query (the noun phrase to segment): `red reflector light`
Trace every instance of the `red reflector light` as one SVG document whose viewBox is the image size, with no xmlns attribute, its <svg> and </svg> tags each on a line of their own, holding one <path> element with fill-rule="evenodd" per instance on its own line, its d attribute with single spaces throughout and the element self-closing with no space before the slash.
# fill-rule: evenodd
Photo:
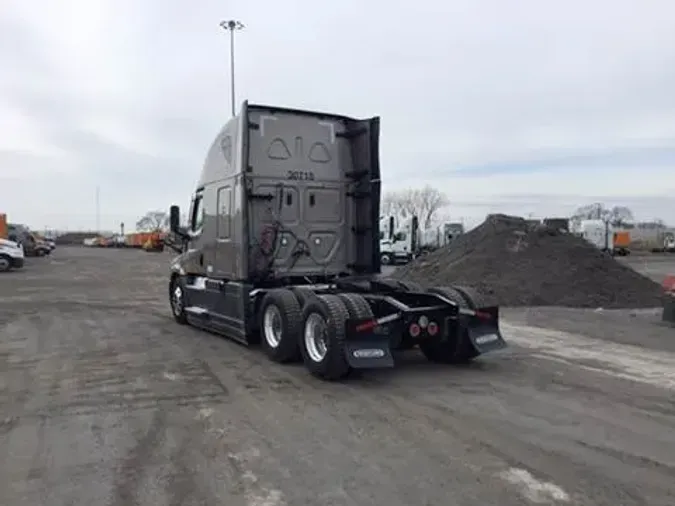
<svg viewBox="0 0 675 506">
<path fill-rule="evenodd" d="M 439 329 L 439 326 L 434 322 L 430 322 L 427 327 L 427 331 L 430 336 L 434 336 L 438 333 Z"/>
<path fill-rule="evenodd" d="M 416 323 L 412 323 L 409 328 L 409 332 L 412 337 L 418 337 L 420 334 L 421 330 L 420 326 Z"/>
<path fill-rule="evenodd" d="M 367 331 L 367 330 L 371 330 L 377 326 L 377 322 L 376 320 L 372 320 L 372 321 L 362 323 L 356 326 L 355 330 L 358 332 Z"/>
<path fill-rule="evenodd" d="M 490 313 L 479 311 L 475 311 L 475 316 L 481 319 L 486 320 L 492 319 L 492 315 Z"/>
</svg>

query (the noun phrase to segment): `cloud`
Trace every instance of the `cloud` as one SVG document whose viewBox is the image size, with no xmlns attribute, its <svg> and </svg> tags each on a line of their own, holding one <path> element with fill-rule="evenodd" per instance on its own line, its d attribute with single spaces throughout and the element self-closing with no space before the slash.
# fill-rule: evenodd
<svg viewBox="0 0 675 506">
<path fill-rule="evenodd" d="M 146 210 L 187 203 L 211 139 L 229 116 L 228 37 L 217 25 L 225 16 L 235 16 L 248 26 L 236 38 L 238 99 L 361 116 L 382 115 L 382 168 L 387 190 L 427 182 L 446 189 L 453 203 L 449 213 L 474 221 L 493 211 L 558 214 L 593 200 L 629 203 L 642 218 L 658 216 L 675 223 L 675 62 L 674 4 L 665 0 L 638 3 L 626 0 L 547 2 L 531 0 L 461 0 L 454 2 L 421 0 L 399 10 L 381 0 L 324 4 L 302 0 L 223 3 L 212 0 L 189 4 L 181 1 L 73 0 L 28 2 L 5 0 L 0 15 L 0 166 L 1 208 L 12 220 L 38 226 L 81 228 L 95 226 L 95 190 L 100 187 L 101 222 L 107 229 L 134 222 Z"/>
</svg>

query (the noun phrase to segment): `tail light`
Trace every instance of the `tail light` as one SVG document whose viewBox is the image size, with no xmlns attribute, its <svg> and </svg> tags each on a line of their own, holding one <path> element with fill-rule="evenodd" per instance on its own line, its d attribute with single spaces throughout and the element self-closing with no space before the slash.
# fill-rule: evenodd
<svg viewBox="0 0 675 506">
<path fill-rule="evenodd" d="M 438 324 L 434 322 L 430 322 L 427 327 L 427 331 L 430 336 L 434 336 L 438 333 L 439 329 L 439 328 Z"/>
<path fill-rule="evenodd" d="M 482 311 L 478 310 L 476 311 L 475 312 L 475 316 L 480 319 L 485 320 L 491 320 L 492 318 L 492 314 Z"/>
<path fill-rule="evenodd" d="M 412 323 L 409 328 L 409 332 L 412 337 L 418 337 L 420 334 L 421 330 L 420 326 L 416 323 Z"/>
</svg>

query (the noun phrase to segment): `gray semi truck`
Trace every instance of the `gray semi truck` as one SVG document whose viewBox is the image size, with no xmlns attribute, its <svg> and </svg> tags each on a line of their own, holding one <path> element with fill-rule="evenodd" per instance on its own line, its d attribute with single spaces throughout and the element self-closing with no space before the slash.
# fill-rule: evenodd
<svg viewBox="0 0 675 506">
<path fill-rule="evenodd" d="M 191 202 L 188 227 L 181 227 L 179 206 L 170 206 L 170 225 L 178 255 L 171 263 L 169 298 L 175 321 L 225 335 L 246 345 L 259 343 L 271 360 L 281 363 L 302 360 L 311 373 L 326 380 L 340 380 L 353 369 L 393 367 L 393 350 L 419 347 L 431 362 L 464 363 L 481 354 L 507 346 L 500 333 L 498 307 L 484 304 L 472 289 L 456 286 L 424 289 L 413 283 L 384 278 L 380 275 L 379 227 L 380 210 L 379 117 L 362 120 L 337 115 L 243 103 L 242 110 L 223 127 L 209 150 Z"/>
</svg>

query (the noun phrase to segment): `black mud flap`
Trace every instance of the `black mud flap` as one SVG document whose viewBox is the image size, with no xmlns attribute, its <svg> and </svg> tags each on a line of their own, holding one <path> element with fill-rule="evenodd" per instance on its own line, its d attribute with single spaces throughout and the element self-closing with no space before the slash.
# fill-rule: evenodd
<svg viewBox="0 0 675 506">
<path fill-rule="evenodd" d="M 390 368 L 394 366 L 394 361 L 390 345 L 395 326 L 387 324 L 373 325 L 373 320 L 347 320 L 347 335 L 344 348 L 346 360 L 350 366 L 355 369 L 380 368 Z"/>
<path fill-rule="evenodd" d="M 499 311 L 497 306 L 492 306 L 478 309 L 475 316 L 471 316 L 466 319 L 467 332 L 468 338 L 472 346 L 478 354 L 482 354 L 505 348 L 507 345 L 501 334 L 499 327 Z"/>
<path fill-rule="evenodd" d="M 675 324 L 675 296 L 671 295 L 664 296 L 663 312 L 662 313 L 662 321 L 668 323 Z"/>
</svg>

